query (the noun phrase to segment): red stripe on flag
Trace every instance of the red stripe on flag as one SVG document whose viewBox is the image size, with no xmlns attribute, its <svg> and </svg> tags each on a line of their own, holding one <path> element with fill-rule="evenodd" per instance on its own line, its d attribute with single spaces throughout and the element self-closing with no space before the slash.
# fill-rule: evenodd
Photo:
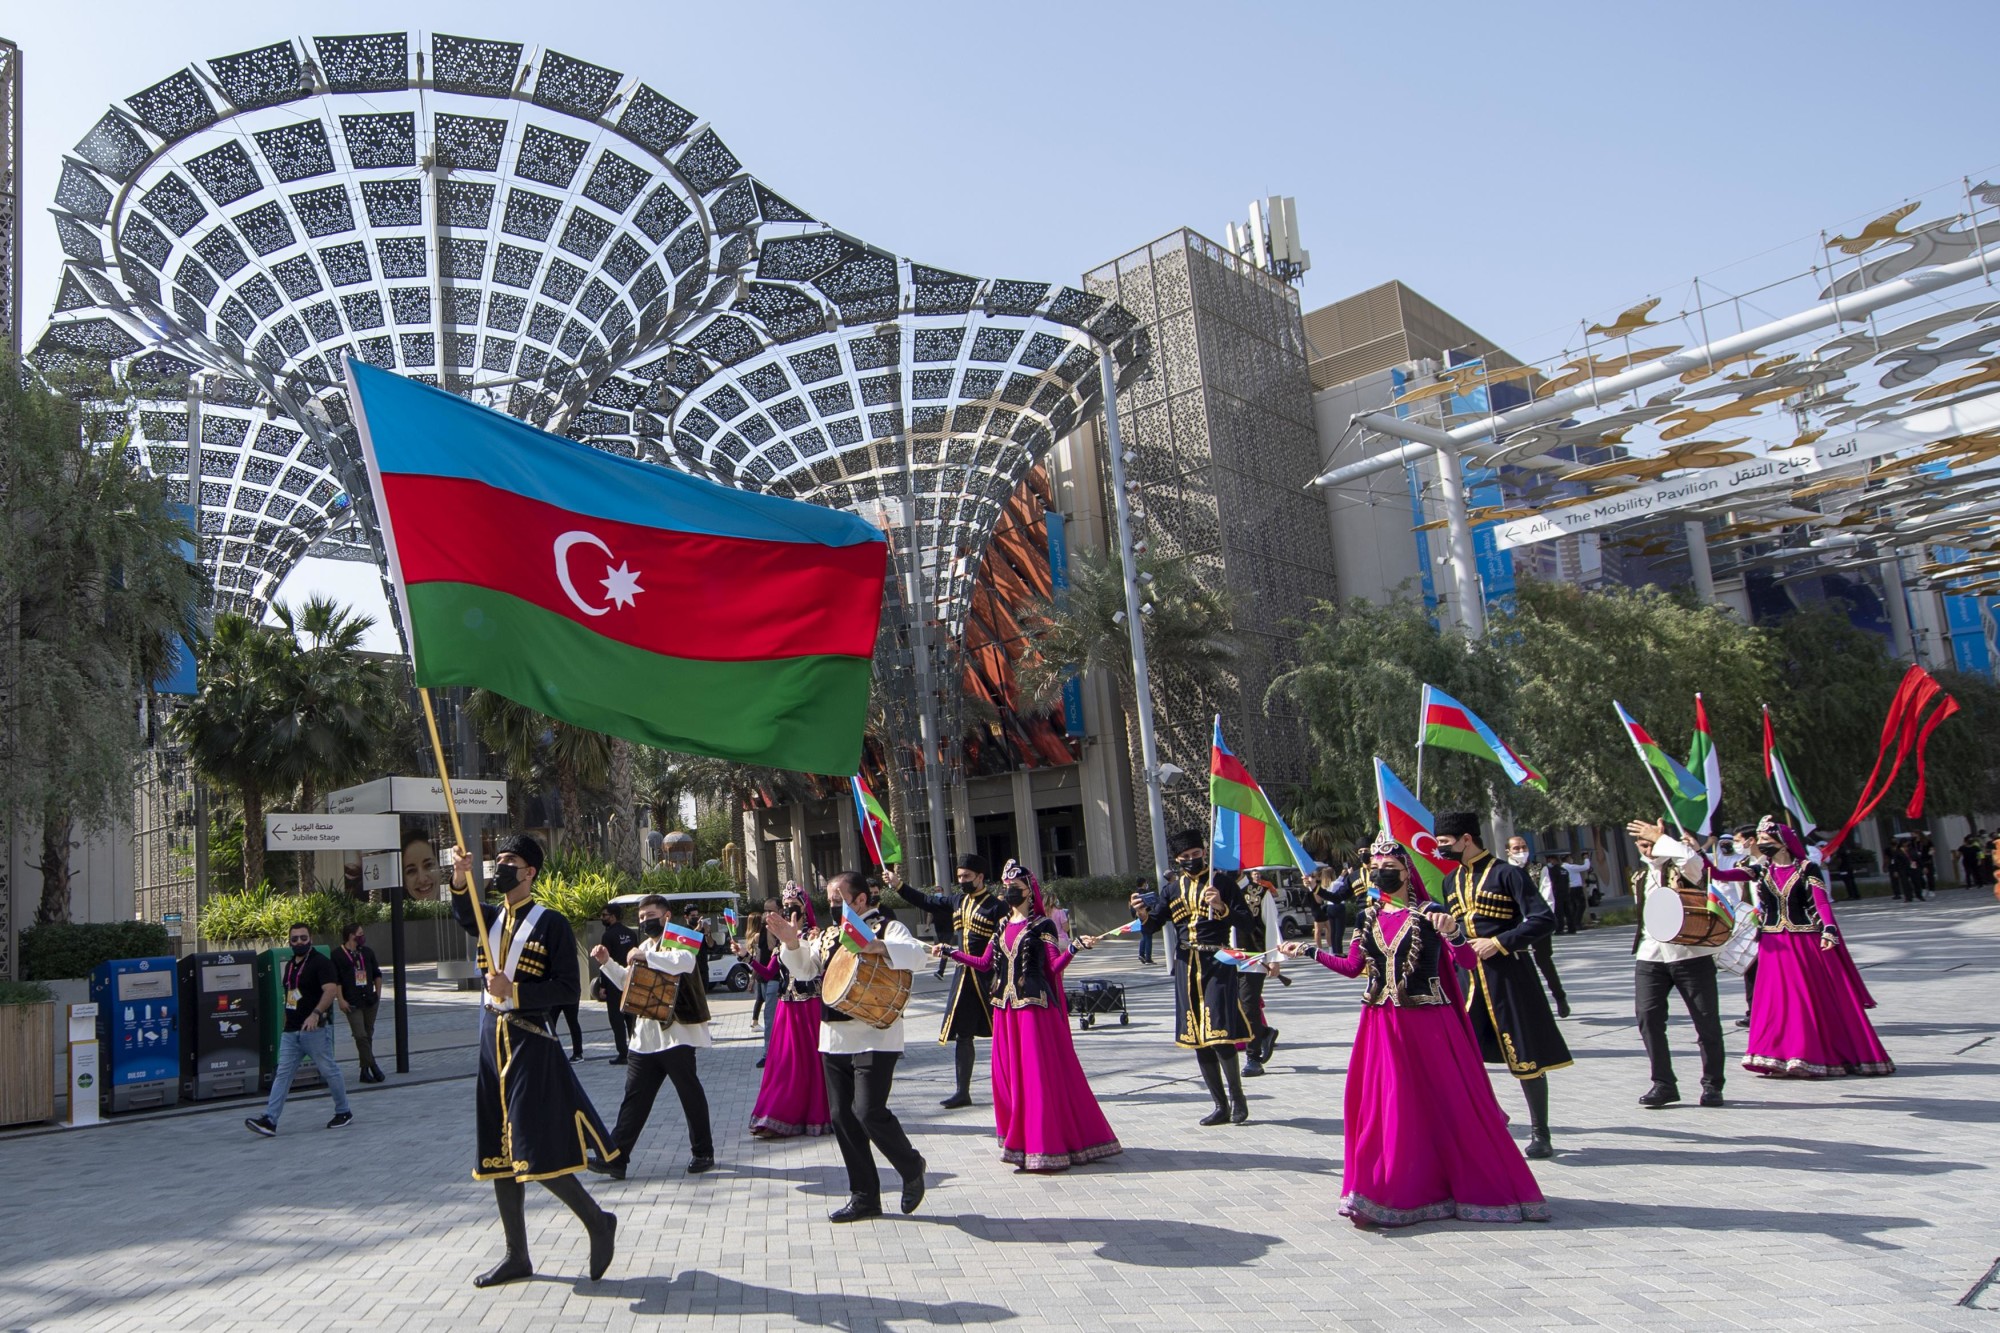
<svg viewBox="0 0 2000 1333">
<path fill-rule="evenodd" d="M 1433 703 L 1429 707 L 1425 720 L 1427 726 L 1442 726 L 1476 736 L 1477 732 L 1463 711 L 1459 709 Z"/>
<path fill-rule="evenodd" d="M 1211 775 L 1255 789 L 1258 785 L 1245 766 L 1232 754 L 1212 749 L 1211 760 Z"/>
<path fill-rule="evenodd" d="M 870 658 L 875 647 L 885 546 L 876 542 L 843 547 L 768 542 L 665 530 L 578 514 L 471 480 L 395 473 L 381 478 L 406 583 L 456 582 L 506 592 L 612 639 L 650 652 L 695 660 L 736 661 L 829 655 Z M 608 605 L 604 580 L 610 569 L 625 566 L 640 582 L 632 603 L 591 616 L 564 591 L 554 552 L 560 536 L 584 531 L 603 541 L 611 557 L 586 540 L 572 545 L 565 562 L 580 601 L 594 608 Z"/>
<path fill-rule="evenodd" d="M 1240 817 L 1239 858 L 1241 866 L 1247 869 L 1267 864 L 1266 857 L 1267 826 L 1261 821 L 1246 817 Z"/>
</svg>

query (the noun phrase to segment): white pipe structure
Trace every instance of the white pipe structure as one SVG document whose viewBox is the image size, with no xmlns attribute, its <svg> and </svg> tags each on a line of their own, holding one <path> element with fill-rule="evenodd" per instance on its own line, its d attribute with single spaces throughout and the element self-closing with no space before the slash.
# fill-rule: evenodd
<svg viewBox="0 0 2000 1333">
<path fill-rule="evenodd" d="M 1457 449 L 1534 424 L 1564 418 L 1578 410 L 1615 400 L 1622 394 L 1699 368 L 1715 366 L 1771 343 L 1838 324 L 1858 321 L 1870 313 L 1983 276 L 2000 263 L 2000 244 L 1995 244 L 1962 261 L 1923 269 L 1781 319 L 1654 360 L 1600 380 L 1592 380 L 1531 403 L 1443 432 Z M 1436 446 L 1408 423 L 1375 412 L 1355 419 L 1383 434 L 1418 442 L 1326 471 L 1314 479 L 1312 486 L 1337 486 L 1403 465 Z"/>
<path fill-rule="evenodd" d="M 1699 519 L 1684 520 L 1683 526 L 1688 546 L 1690 566 L 1697 595 L 1703 606 L 1715 605 L 1716 593 L 1712 565 L 1707 545 L 1706 523 Z"/>
<path fill-rule="evenodd" d="M 1381 413 L 1368 413 L 1355 416 L 1355 423 L 1382 433 L 1399 434 L 1416 442 L 1417 457 L 1434 450 L 1439 471 L 1440 495 L 1447 516 L 1447 547 L 1456 593 L 1451 604 L 1455 619 L 1470 639 L 1483 637 L 1485 626 L 1483 591 L 1479 580 L 1457 441 L 1444 430 Z"/>
</svg>

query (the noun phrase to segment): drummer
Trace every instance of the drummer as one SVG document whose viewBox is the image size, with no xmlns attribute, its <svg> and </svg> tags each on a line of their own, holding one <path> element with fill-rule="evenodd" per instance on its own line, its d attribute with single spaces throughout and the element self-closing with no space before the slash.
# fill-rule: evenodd
<svg viewBox="0 0 2000 1333">
<path fill-rule="evenodd" d="M 848 1174 L 850 1198 L 829 1216 L 834 1223 L 853 1223 L 882 1215 L 880 1178 L 872 1149 L 879 1149 L 901 1178 L 900 1210 L 913 1214 L 926 1193 L 926 1161 L 911 1143 L 888 1103 L 896 1067 L 904 1051 L 904 1025 L 900 1013 L 885 1027 L 879 1029 L 836 1008 L 823 987 L 819 1046 L 833 1128 Z M 927 964 L 927 952 L 903 924 L 885 916 L 865 875 L 847 870 L 832 877 L 826 885 L 834 923 L 806 937 L 782 913 L 766 912 L 766 926 L 781 942 L 780 958 L 787 971 L 802 983 L 820 977 L 841 947 L 843 910 L 851 907 L 875 938 L 860 951 L 907 975 Z"/>
<path fill-rule="evenodd" d="M 1635 875 L 1634 891 L 1642 910 L 1634 940 L 1636 1017 L 1651 1068 L 1651 1088 L 1639 1098 L 1640 1105 L 1656 1109 L 1681 1101 L 1666 1034 L 1669 990 L 1678 991 L 1695 1028 L 1702 1062 L 1700 1106 L 1723 1106 L 1725 1051 L 1719 1005 L 1716 955 L 1730 937 L 1727 928 L 1709 932 L 1716 942 L 1711 946 L 1671 942 L 1681 931 L 1681 915 L 1671 912 L 1673 928 L 1646 919 L 1647 894 L 1662 890 L 1673 893 L 1677 909 L 1687 897 L 1682 888 L 1699 890 L 1706 899 L 1707 865 L 1698 851 L 1667 833 L 1663 824 L 1634 819 L 1626 827 L 1645 866 Z M 1715 887 L 1733 902 L 1740 901 L 1736 885 L 1718 880 Z"/>
</svg>

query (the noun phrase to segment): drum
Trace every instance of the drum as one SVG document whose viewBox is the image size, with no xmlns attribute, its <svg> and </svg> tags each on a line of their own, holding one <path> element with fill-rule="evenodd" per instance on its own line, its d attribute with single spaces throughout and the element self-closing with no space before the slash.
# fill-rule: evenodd
<svg viewBox="0 0 2000 1333">
<path fill-rule="evenodd" d="M 899 1019 L 910 994 L 913 973 L 891 967 L 885 959 L 857 954 L 845 948 L 837 949 L 825 968 L 821 991 L 823 1004 L 877 1029 L 886 1029 Z"/>
<path fill-rule="evenodd" d="M 1733 936 L 1717 955 L 1717 965 L 1736 975 L 1743 975 L 1756 961 L 1761 922 L 1756 914 L 1745 909 L 1741 914 Z"/>
<path fill-rule="evenodd" d="M 1645 934 L 1656 942 L 1703 948 L 1719 948 L 1729 941 L 1732 931 L 1731 919 L 1709 910 L 1705 888 L 1679 883 L 1674 887 L 1656 886 L 1647 892 L 1643 906 L 1643 923 Z"/>
<path fill-rule="evenodd" d="M 667 973 L 642 963 L 630 967 L 620 1008 L 622 1012 L 653 1019 L 663 1024 L 672 1024 L 675 1016 L 675 1007 L 681 976 Z"/>
</svg>

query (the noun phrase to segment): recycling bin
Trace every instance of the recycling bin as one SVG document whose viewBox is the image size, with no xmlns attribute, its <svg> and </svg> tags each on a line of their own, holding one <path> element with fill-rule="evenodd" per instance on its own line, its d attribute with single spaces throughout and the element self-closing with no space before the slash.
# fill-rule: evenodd
<svg viewBox="0 0 2000 1333">
<path fill-rule="evenodd" d="M 94 968 L 90 980 L 91 999 L 99 1005 L 97 1025 L 102 1065 L 99 1093 L 101 1109 L 108 1114 L 176 1105 L 180 1087 L 180 1062 L 174 958 L 168 957 L 108 960 Z"/>
<path fill-rule="evenodd" d="M 247 952 L 189 954 L 178 963 L 181 1046 L 181 1095 L 184 1100 L 199 1101 L 257 1093 L 260 1083 L 261 1004 L 254 980 L 256 956 Z"/>
<path fill-rule="evenodd" d="M 261 1025 L 258 1043 L 261 1092 L 268 1093 L 274 1079 L 278 1060 L 280 1038 L 284 1030 L 286 1014 L 284 972 L 293 955 L 288 947 L 269 949 L 256 956 L 253 972 L 253 979 L 259 1010 L 266 1018 Z M 324 1081 L 310 1057 L 301 1060 L 292 1085 L 294 1090 L 317 1086 Z M 329 946 L 314 946 L 316 952 L 330 958 Z"/>
</svg>

